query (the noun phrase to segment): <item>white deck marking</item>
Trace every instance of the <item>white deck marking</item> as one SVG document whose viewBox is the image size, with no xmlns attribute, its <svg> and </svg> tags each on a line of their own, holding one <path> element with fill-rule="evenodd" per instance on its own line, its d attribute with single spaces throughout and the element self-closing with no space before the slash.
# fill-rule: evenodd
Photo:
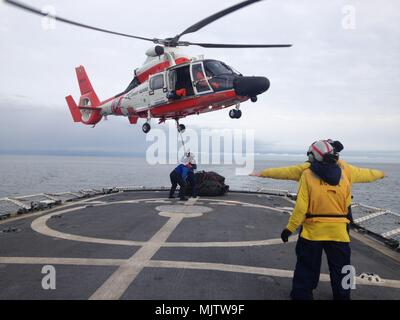
<svg viewBox="0 0 400 320">
<path fill-rule="evenodd" d="M 154 204 L 161 203 L 169 204 L 172 202 L 168 200 L 159 199 L 161 200 L 157 200 L 145 201 L 145 203 L 151 203 L 149 204 L 154 203 Z"/>
<path fill-rule="evenodd" d="M 163 247 L 203 247 L 201 248 L 208 247 L 243 247 L 260 246 L 264 246 L 282 244 L 282 241 L 279 237 L 274 239 L 260 240 L 251 241 L 251 240 L 247 241 L 243 241 L 219 242 L 168 242 L 163 245 Z M 294 237 L 289 238 L 289 242 L 296 242 L 298 237 Z"/>
<path fill-rule="evenodd" d="M 199 197 L 195 197 L 197 198 L 189 198 L 188 201 L 185 202 L 185 205 L 190 206 L 195 205 L 196 203 L 199 199 Z"/>
<path fill-rule="evenodd" d="M 46 223 L 53 215 L 58 215 L 66 213 L 80 210 L 86 207 L 75 207 L 54 213 L 39 217 L 32 222 L 31 227 L 33 230 L 41 234 L 48 236 L 62 239 L 69 240 L 91 243 L 104 244 L 123 245 L 128 246 L 142 246 L 143 242 L 138 241 L 120 240 L 106 239 L 82 236 L 64 233 L 53 229 L 49 228 Z"/>
<path fill-rule="evenodd" d="M 121 259 L 103 259 L 81 258 L 62 258 L 40 257 L 0 257 L 0 264 L 41 264 L 45 265 L 49 264 L 52 265 L 70 265 L 101 266 L 119 266 L 127 260 Z"/>
<path fill-rule="evenodd" d="M 142 270 L 148 263 L 154 254 L 156 253 L 182 220 L 184 218 L 184 214 L 177 214 L 170 218 L 164 226 L 129 259 L 123 264 L 108 279 L 90 298 L 90 300 L 115 300 L 120 298 Z"/>
<path fill-rule="evenodd" d="M 92 201 L 88 202 L 88 205 L 93 205 L 91 204 L 96 205 L 103 205 L 108 203 L 109 202 L 101 201 Z"/>
<path fill-rule="evenodd" d="M 178 261 L 151 260 L 148 264 L 148 267 L 165 268 L 193 269 L 198 270 L 208 270 L 240 273 L 261 275 L 288 278 L 292 278 L 294 273 L 292 270 L 277 269 L 271 268 L 256 267 L 240 265 L 234 265 L 218 263 L 190 262 Z M 365 285 L 386 287 L 395 288 L 400 288 L 400 280 L 382 279 L 383 281 L 380 283 L 373 282 L 356 277 L 356 285 Z M 330 282 L 330 278 L 329 274 L 320 274 L 320 281 L 326 282 Z"/>
<path fill-rule="evenodd" d="M 281 239 L 273 239 L 249 241 L 225 242 L 165 242 L 184 218 L 196 217 L 195 213 L 190 214 L 190 207 L 197 203 L 198 198 L 192 198 L 182 206 L 167 205 L 156 207 L 167 211 L 163 214 L 169 218 L 163 227 L 147 242 L 95 238 L 68 234 L 51 229 L 45 224 L 51 216 L 75 212 L 85 208 L 85 206 L 76 207 L 54 212 L 40 217 L 32 222 L 32 229 L 45 235 L 70 240 L 105 244 L 135 246 L 141 247 L 130 259 L 96 259 L 74 258 L 12 257 L 0 257 L 0 264 L 43 264 L 76 265 L 118 266 L 118 268 L 89 299 L 119 299 L 145 267 L 176 268 L 233 272 L 289 278 L 293 278 L 293 271 L 289 270 L 225 264 L 218 263 L 150 260 L 161 247 L 227 247 L 262 246 L 282 244 Z M 277 208 L 237 201 L 231 201 L 201 198 L 204 202 L 208 200 L 208 204 L 217 203 L 217 204 L 226 203 L 230 205 L 245 205 L 277 212 L 283 212 L 285 208 Z M 377 283 L 357 278 L 357 284 L 396 288 L 400 288 L 400 280 L 384 279 L 382 283 Z M 151 203 L 167 203 L 159 198 L 118 201 L 107 203 L 94 203 L 102 206 L 115 204 L 136 203 L 152 201 Z M 321 273 L 321 281 L 330 281 L 329 275 Z M 297 237 L 290 237 L 289 242 L 295 242 Z M 187 208 L 184 210 L 166 210 L 176 208 Z M 199 210 L 206 207 L 197 207 Z"/>
<path fill-rule="evenodd" d="M 184 218 L 193 217 L 197 217 L 196 212 L 193 214 L 187 214 L 188 208 L 184 206 L 170 205 L 156 207 L 156 209 L 170 217 L 168 221 L 164 225 L 149 241 L 145 242 L 141 248 L 130 258 L 115 271 L 107 280 L 90 298 L 90 300 L 116 300 L 121 298 L 121 297 L 138 275 L 148 263 L 153 256 L 162 246 Z M 205 207 L 200 207 L 196 206 L 197 211 L 200 211 L 197 214 L 201 214 L 212 210 L 211 208 Z M 188 206 L 193 206 L 199 198 L 191 198 L 188 202 Z M 165 209 L 178 209 L 180 210 L 162 212 Z"/>
<path fill-rule="evenodd" d="M 213 209 L 209 207 L 203 206 L 190 206 L 175 204 L 177 205 L 167 205 L 157 206 L 155 209 L 163 213 L 163 212 L 189 214 L 200 214 L 200 216 L 204 213 L 205 213 L 209 212 L 214 210 Z"/>
<path fill-rule="evenodd" d="M 218 202 L 216 203 L 214 203 L 214 205 L 227 206 L 237 206 L 237 204 L 222 202 L 220 203 Z"/>
<path fill-rule="evenodd" d="M 258 208 L 261 206 L 262 208 L 262 205 L 252 204 L 243 204 L 242 207 Z"/>
<path fill-rule="evenodd" d="M 185 269 L 218 271 L 270 276 L 276 277 L 291 278 L 293 277 L 293 271 L 289 270 L 248 266 L 217 263 L 191 262 L 181 261 L 150 260 L 142 267 L 163 268 L 170 268 Z M 0 257 L 0 264 L 35 264 L 42 265 L 46 264 L 65 265 L 106 266 L 121 266 L 130 260 L 120 259 L 96 259 L 74 258 L 23 257 Z M 400 289 L 400 280 L 384 279 L 379 283 L 356 277 L 356 285 L 365 285 Z M 330 282 L 330 276 L 327 274 L 321 274 L 320 281 L 326 282 Z"/>
<path fill-rule="evenodd" d="M 242 265 L 233 265 L 218 263 L 192 262 L 178 261 L 151 260 L 148 265 L 148 267 L 167 268 L 191 269 L 204 270 L 209 270 L 231 272 L 244 273 L 251 274 L 266 275 L 289 278 L 293 277 L 293 271 L 289 270 L 275 269 L 270 268 L 254 267 Z"/>
<path fill-rule="evenodd" d="M 38 218 L 32 222 L 31 226 L 33 230 L 41 234 L 52 237 L 67 240 L 77 241 L 91 243 L 129 246 L 143 246 L 146 242 L 140 241 L 107 239 L 101 238 L 83 236 L 66 233 L 49 228 L 46 223 L 49 218 L 54 215 L 59 215 L 64 213 L 68 213 L 80 210 L 86 208 L 83 206 L 68 209 L 45 215 Z M 164 247 L 237 247 L 260 246 L 280 244 L 281 239 L 268 239 L 264 240 L 239 241 L 235 242 L 167 242 L 161 245 Z M 143 201 L 147 201 L 150 199 L 138 199 L 136 200 L 128 200 L 108 203 L 103 206 L 118 204 L 138 203 Z M 257 208 L 262 208 L 279 212 L 283 210 L 260 205 L 257 205 Z M 201 199 L 214 202 L 222 202 L 226 200 L 206 199 Z M 227 201 L 236 204 L 246 204 L 246 203 L 235 201 Z M 192 203 L 196 203 L 199 198 L 191 198 L 193 199 Z M 296 241 L 293 236 L 289 241 L 292 242 Z M 167 212 L 166 216 L 170 216 L 171 214 Z M 153 198 L 151 200 L 161 199 L 159 198 Z"/>
<path fill-rule="evenodd" d="M 294 209 L 294 207 L 278 207 L 282 210 L 292 212 Z"/>
<path fill-rule="evenodd" d="M 85 207 L 77 207 L 64 210 L 44 216 L 40 217 L 32 222 L 31 226 L 33 230 L 41 234 L 52 237 L 67 240 L 90 243 L 116 245 L 131 246 L 142 246 L 147 242 L 140 241 L 107 239 L 101 238 L 81 236 L 62 232 L 49 228 L 46 223 L 51 216 L 80 210 Z M 281 242 L 280 237 L 275 239 L 257 240 L 230 242 L 165 242 L 160 246 L 167 247 L 237 247 L 262 246 L 280 244 Z M 295 242 L 297 238 L 291 237 L 288 242 Z M 171 213 L 166 212 L 165 216 L 171 217 Z"/>
<path fill-rule="evenodd" d="M 223 200 L 207 199 L 203 199 L 212 202 L 223 202 L 231 204 L 246 206 L 250 207 L 267 209 L 272 211 L 279 212 L 283 212 L 283 210 L 279 208 L 256 204 L 249 203 L 245 202 L 230 200 Z"/>
</svg>

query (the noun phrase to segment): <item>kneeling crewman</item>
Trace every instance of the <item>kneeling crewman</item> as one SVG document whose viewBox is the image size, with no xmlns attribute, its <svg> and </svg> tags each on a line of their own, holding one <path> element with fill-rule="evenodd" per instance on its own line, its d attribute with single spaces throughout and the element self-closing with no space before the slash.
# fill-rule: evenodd
<svg viewBox="0 0 400 320">
<path fill-rule="evenodd" d="M 181 164 L 179 165 L 170 173 L 171 187 L 169 195 L 169 198 L 174 198 L 174 194 L 178 184 L 179 184 L 180 188 L 179 193 L 179 197 L 181 201 L 185 201 L 189 200 L 185 197 L 186 188 L 187 184 L 186 180 L 189 173 L 192 169 L 192 167 L 191 163 L 186 163 L 188 164 Z"/>
</svg>

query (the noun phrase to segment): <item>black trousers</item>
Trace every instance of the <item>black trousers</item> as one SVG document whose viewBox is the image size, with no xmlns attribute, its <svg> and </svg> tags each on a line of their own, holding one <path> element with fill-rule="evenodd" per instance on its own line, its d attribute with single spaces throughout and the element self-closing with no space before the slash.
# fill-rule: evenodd
<svg viewBox="0 0 400 320">
<path fill-rule="evenodd" d="M 351 289 L 344 289 L 341 282 L 346 274 L 342 274 L 342 268 L 346 265 L 350 265 L 350 261 L 351 251 L 349 243 L 345 242 L 325 241 L 312 241 L 299 237 L 296 247 L 297 262 L 295 269 L 291 294 L 291 298 L 295 300 L 310 300 L 314 298 L 312 292 L 317 286 L 319 281 L 322 253 L 324 250 L 326 254 L 328 262 L 333 295 L 333 299 L 338 300 L 350 300 L 350 293 Z"/>
<path fill-rule="evenodd" d="M 197 197 L 197 193 L 196 182 L 195 175 L 193 171 L 190 171 L 187 178 L 187 188 L 189 188 L 188 191 L 192 191 L 191 192 L 192 197 Z"/>
<path fill-rule="evenodd" d="M 178 184 L 180 187 L 179 196 L 180 198 L 184 198 L 185 197 L 186 185 L 185 181 L 184 181 L 179 173 L 174 170 L 170 173 L 171 187 L 169 195 L 171 197 L 173 196 Z"/>
</svg>

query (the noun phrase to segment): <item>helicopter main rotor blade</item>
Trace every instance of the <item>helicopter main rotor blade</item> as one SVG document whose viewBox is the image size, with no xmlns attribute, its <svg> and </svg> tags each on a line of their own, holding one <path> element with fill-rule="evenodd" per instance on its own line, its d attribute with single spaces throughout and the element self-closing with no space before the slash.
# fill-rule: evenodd
<svg viewBox="0 0 400 320">
<path fill-rule="evenodd" d="M 180 39 L 179 38 L 185 34 L 196 32 L 205 26 L 231 13 L 256 2 L 262 1 L 264 0 L 247 0 L 230 7 L 214 14 L 202 20 L 191 26 L 178 35 L 175 39 L 176 41 Z"/>
<path fill-rule="evenodd" d="M 8 4 L 19 8 L 32 13 L 51 18 L 56 20 L 62 22 L 80 27 L 101 32 L 121 36 L 138 39 L 148 41 L 155 43 L 159 43 L 163 40 L 154 38 L 153 39 L 122 33 L 113 31 L 92 26 L 73 21 L 65 18 L 43 12 L 36 8 L 32 7 L 20 2 L 12 0 L 4 0 L 4 2 Z"/>
<path fill-rule="evenodd" d="M 195 45 L 207 48 L 277 48 L 290 47 L 293 45 L 289 44 L 223 44 L 203 43 L 182 42 L 179 42 L 179 45 L 184 45 L 186 46 L 191 45 Z"/>
<path fill-rule="evenodd" d="M 195 32 L 207 25 L 220 18 L 233 12 L 256 2 L 262 1 L 264 0 L 250 0 L 244 1 L 212 15 L 204 19 L 188 28 L 180 34 L 172 38 L 161 39 L 157 38 L 148 38 L 114 31 L 96 27 L 85 24 L 44 12 L 39 9 L 30 6 L 18 1 L 10 0 L 3 0 L 5 3 L 26 11 L 42 16 L 51 18 L 55 20 L 79 27 L 101 32 L 125 37 L 148 41 L 170 47 L 195 45 L 207 48 L 267 48 L 290 47 L 293 45 L 285 44 L 281 45 L 251 44 L 223 44 L 201 43 L 195 43 L 184 41 L 179 41 L 179 39 L 182 35 Z"/>
</svg>

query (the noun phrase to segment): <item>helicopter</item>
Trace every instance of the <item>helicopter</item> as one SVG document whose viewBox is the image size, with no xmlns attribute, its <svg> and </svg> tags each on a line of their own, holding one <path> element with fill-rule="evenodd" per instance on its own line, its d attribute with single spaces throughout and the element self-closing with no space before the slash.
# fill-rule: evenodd
<svg viewBox="0 0 400 320">
<path fill-rule="evenodd" d="M 94 126 L 109 115 L 126 116 L 131 124 L 137 124 L 139 118 L 146 119 L 141 131 L 148 133 L 151 129 L 151 119 L 159 119 L 159 124 L 169 120 L 175 120 L 178 132 L 185 131 L 185 125 L 180 123 L 180 119 L 193 115 L 220 110 L 234 106 L 228 113 L 231 119 L 239 119 L 242 115 L 240 104 L 250 99 L 253 103 L 257 101 L 257 96 L 267 91 L 271 85 L 268 78 L 260 76 L 244 76 L 224 62 L 213 59 L 205 59 L 204 56 L 190 57 L 180 51 L 180 47 L 195 45 L 206 48 L 276 48 L 291 47 L 291 44 L 237 44 L 203 43 L 184 41 L 179 40 L 184 35 L 196 32 L 211 23 L 233 12 L 255 3 L 264 0 L 250 0 L 244 1 L 216 13 L 192 25 L 176 36 L 164 39 L 143 37 L 99 28 L 47 13 L 35 8 L 14 0 L 3 0 L 7 3 L 23 10 L 83 28 L 115 35 L 151 42 L 156 45 L 145 51 L 146 59 L 143 65 L 135 70 L 133 79 L 124 91 L 104 101 L 100 101 L 93 87 L 83 65 L 76 68 L 76 73 L 81 95 L 78 104 L 70 94 L 66 99 L 73 121 Z"/>
</svg>

